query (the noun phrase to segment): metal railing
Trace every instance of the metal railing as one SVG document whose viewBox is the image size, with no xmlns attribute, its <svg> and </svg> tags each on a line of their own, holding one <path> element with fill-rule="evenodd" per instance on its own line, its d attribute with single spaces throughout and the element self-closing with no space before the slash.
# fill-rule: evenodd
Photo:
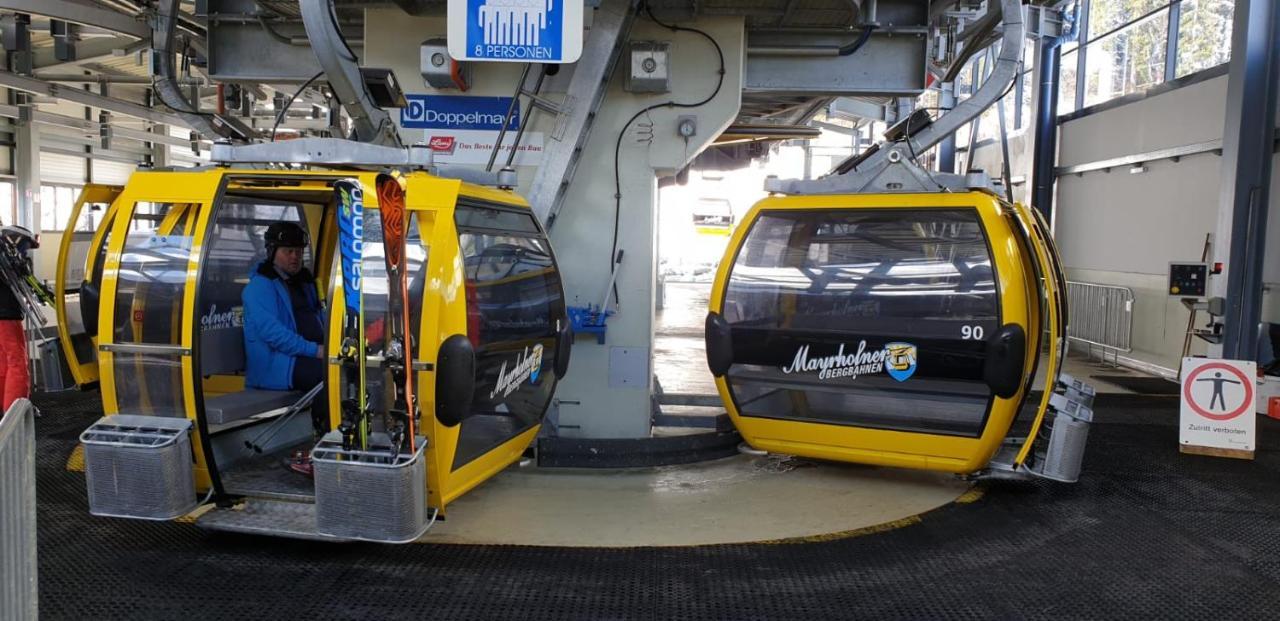
<svg viewBox="0 0 1280 621">
<path fill-rule="evenodd" d="M 27 399 L 18 399 L 0 419 L 0 619 L 33 620 L 38 617 L 36 535 L 35 407 Z"/>
<path fill-rule="evenodd" d="M 1069 321 L 1067 333 L 1069 340 L 1087 345 L 1090 356 L 1100 347 L 1104 362 L 1109 352 L 1118 359 L 1119 353 L 1132 351 L 1131 339 L 1132 335 L 1134 296 L 1133 291 L 1126 287 L 1067 281 L 1068 295 Z"/>
</svg>

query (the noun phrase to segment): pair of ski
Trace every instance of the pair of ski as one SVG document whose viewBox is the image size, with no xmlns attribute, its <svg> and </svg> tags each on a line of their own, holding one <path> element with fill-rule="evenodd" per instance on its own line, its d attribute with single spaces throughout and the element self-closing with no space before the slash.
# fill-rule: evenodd
<svg viewBox="0 0 1280 621">
<path fill-rule="evenodd" d="M 363 265 L 365 249 L 377 244 L 382 244 L 388 284 L 388 305 L 382 333 L 382 366 L 389 369 L 394 387 L 394 400 L 387 409 L 384 425 L 392 444 L 392 456 L 399 455 L 407 440 L 410 455 L 416 450 L 417 404 L 414 394 L 409 345 L 409 306 L 407 302 L 407 270 L 406 255 L 407 217 L 404 191 L 397 177 L 380 173 L 375 180 L 379 211 L 365 214 L 363 189 L 358 179 L 343 179 L 334 184 L 339 220 L 339 241 L 345 311 L 339 357 L 345 373 L 342 379 L 340 429 L 345 450 L 369 451 L 372 415 L 367 384 L 368 353 L 365 330 Z"/>
</svg>

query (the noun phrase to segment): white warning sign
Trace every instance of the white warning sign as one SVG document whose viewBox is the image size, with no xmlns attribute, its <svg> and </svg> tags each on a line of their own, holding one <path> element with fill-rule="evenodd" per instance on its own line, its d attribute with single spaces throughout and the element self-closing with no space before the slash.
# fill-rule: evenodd
<svg viewBox="0 0 1280 621">
<path fill-rule="evenodd" d="M 1252 453 L 1255 449 L 1256 425 L 1255 402 L 1256 363 L 1251 361 L 1222 360 L 1201 358 L 1184 358 L 1181 387 L 1180 442 L 1184 447 L 1200 447 L 1232 450 Z"/>
</svg>

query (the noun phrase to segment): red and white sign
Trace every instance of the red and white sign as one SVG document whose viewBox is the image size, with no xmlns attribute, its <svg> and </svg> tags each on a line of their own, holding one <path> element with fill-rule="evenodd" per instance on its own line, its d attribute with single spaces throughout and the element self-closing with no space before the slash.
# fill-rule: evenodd
<svg viewBox="0 0 1280 621">
<path fill-rule="evenodd" d="M 1183 445 L 1250 451 L 1255 451 L 1256 423 L 1255 404 L 1256 363 L 1251 361 L 1222 360 L 1201 358 L 1184 358 L 1181 388 L 1180 441 Z"/>
<path fill-rule="evenodd" d="M 422 130 L 424 139 L 431 149 L 434 163 L 448 165 L 487 165 L 499 132 L 483 130 L 428 129 Z M 521 138 L 521 144 L 517 148 L 513 163 L 517 166 L 536 166 L 541 164 L 545 139 L 543 132 L 525 132 Z M 495 169 L 503 167 L 511 151 L 516 132 L 507 132 L 497 155 Z M 404 130 L 407 135 L 416 130 Z"/>
<path fill-rule="evenodd" d="M 429 141 L 429 146 L 432 151 L 438 153 L 453 154 L 456 144 L 456 138 L 453 136 L 432 136 Z"/>
</svg>

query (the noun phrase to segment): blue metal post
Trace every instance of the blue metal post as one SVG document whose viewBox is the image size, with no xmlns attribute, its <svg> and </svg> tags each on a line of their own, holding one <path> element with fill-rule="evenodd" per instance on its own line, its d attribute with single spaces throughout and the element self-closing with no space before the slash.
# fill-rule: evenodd
<svg viewBox="0 0 1280 621">
<path fill-rule="evenodd" d="M 1263 265 L 1271 172 L 1275 140 L 1276 111 L 1280 88 L 1280 7 L 1272 0 L 1236 0 L 1222 154 L 1218 246 L 1215 257 L 1226 260 L 1226 288 L 1222 355 L 1224 359 L 1255 360 L 1261 313 Z"/>
</svg>

